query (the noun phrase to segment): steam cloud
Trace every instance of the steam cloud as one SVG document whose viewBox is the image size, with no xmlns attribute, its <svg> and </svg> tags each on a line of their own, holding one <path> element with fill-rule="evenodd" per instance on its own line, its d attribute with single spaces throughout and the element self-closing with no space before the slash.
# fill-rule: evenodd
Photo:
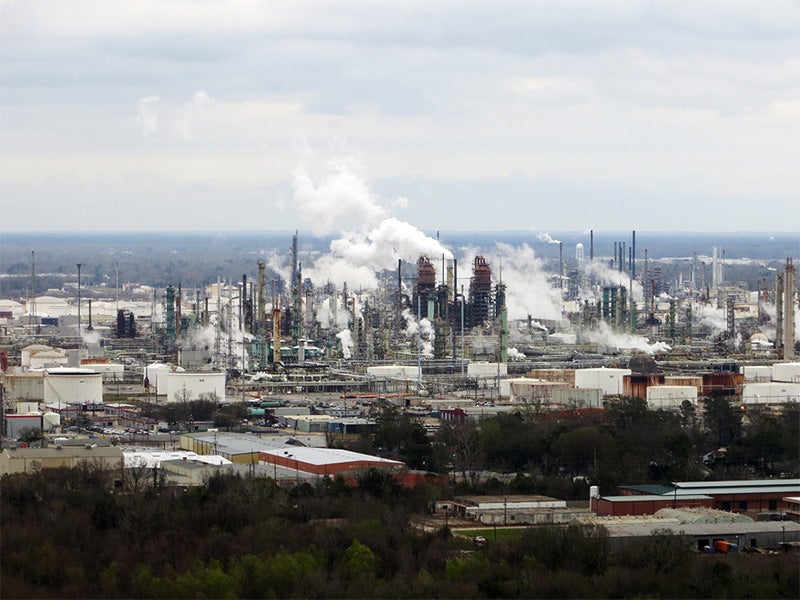
<svg viewBox="0 0 800 600">
<path fill-rule="evenodd" d="M 302 221 L 311 227 L 316 234 L 330 233 L 344 222 L 357 228 L 342 233 L 340 238 L 330 242 L 330 253 L 321 257 L 305 273 L 316 283 L 332 282 L 340 287 L 346 282 L 352 288 L 373 288 L 377 286 L 376 270 L 393 269 L 399 258 L 413 263 L 422 255 L 452 259 L 452 253 L 436 240 L 429 237 L 412 225 L 388 215 L 357 171 L 354 159 L 341 159 L 328 164 L 329 171 L 316 184 L 302 168 L 297 170 L 294 181 L 294 196 Z M 401 198 L 394 203 L 405 206 L 408 200 Z"/>
</svg>

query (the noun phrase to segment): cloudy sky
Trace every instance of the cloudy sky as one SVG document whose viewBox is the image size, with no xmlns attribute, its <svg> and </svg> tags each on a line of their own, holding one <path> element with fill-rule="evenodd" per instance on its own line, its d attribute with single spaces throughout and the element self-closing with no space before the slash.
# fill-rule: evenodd
<svg viewBox="0 0 800 600">
<path fill-rule="evenodd" d="M 0 0 L 0 231 L 215 230 L 282 230 L 314 228 L 298 205 L 298 195 L 333 187 L 345 213 L 349 190 L 372 197 L 366 204 L 426 230 L 596 230 L 797 231 L 800 220 L 800 8 L 798 1 L 663 1 L 590 0 L 442 2 L 191 0 Z"/>
</svg>

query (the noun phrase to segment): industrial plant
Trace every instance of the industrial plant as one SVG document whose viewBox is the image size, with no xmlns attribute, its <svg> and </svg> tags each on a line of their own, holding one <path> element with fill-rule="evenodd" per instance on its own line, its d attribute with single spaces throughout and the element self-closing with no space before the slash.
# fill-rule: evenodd
<svg viewBox="0 0 800 600">
<path fill-rule="evenodd" d="M 560 241 L 558 262 L 508 254 L 496 261 L 477 253 L 462 262 L 435 240 L 442 253 L 397 259 L 396 268 L 373 271 L 377 285 L 369 289 L 331 281 L 321 285 L 304 276 L 298 232 L 281 262 L 254 261 L 252 271 L 200 287 L 185 287 L 179 279 L 161 289 L 135 283 L 93 289 L 81 284 L 79 263 L 74 294 L 37 295 L 35 255 L 31 253 L 30 298 L 0 300 L 0 318 L 4 433 L 10 437 L 31 422 L 51 431 L 78 406 L 95 407 L 121 384 L 135 402 L 166 404 L 211 398 L 218 403 L 304 397 L 363 395 L 400 398 L 404 407 L 435 408 L 437 401 L 459 402 L 469 411 L 478 405 L 533 404 L 550 409 L 601 408 L 611 396 L 645 397 L 651 407 L 675 407 L 718 392 L 741 399 L 742 404 L 780 405 L 800 399 L 800 363 L 794 362 L 797 340 L 795 321 L 798 309 L 795 269 L 791 257 L 771 281 L 762 281 L 754 291 L 725 280 L 723 256 L 715 246 L 709 265 L 694 257 L 687 274 L 672 282 L 664 281 L 662 267 L 636 248 L 636 232 L 601 257 L 589 231 L 588 250 L 579 242 L 572 258 L 566 258 Z M 157 422 L 141 418 L 141 429 L 156 429 Z"/>
</svg>

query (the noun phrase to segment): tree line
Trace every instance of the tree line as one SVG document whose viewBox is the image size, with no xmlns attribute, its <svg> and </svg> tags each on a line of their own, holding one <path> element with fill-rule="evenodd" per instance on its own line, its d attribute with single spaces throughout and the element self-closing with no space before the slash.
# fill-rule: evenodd
<svg viewBox="0 0 800 600">
<path fill-rule="evenodd" d="M 0 578 L 3 598 L 112 598 L 443 597 L 448 598 L 559 597 L 794 597 L 798 586 L 797 556 L 703 555 L 692 551 L 685 539 L 667 533 L 631 543 L 621 552 L 611 553 L 606 529 L 596 526 L 543 527 L 526 529 L 519 537 L 504 541 L 492 541 L 481 547 L 445 528 L 427 532 L 411 527 L 411 515 L 425 511 L 430 501 L 449 492 L 437 483 L 411 490 L 402 488 L 391 476 L 375 471 L 364 472 L 353 481 L 325 479 L 315 486 L 306 484 L 290 489 L 279 488 L 271 479 L 225 474 L 211 476 L 203 486 L 182 490 L 168 487 L 157 477 L 134 481 L 131 475 L 105 471 L 88 463 L 72 469 L 61 468 L 3 477 L 0 493 Z"/>
</svg>

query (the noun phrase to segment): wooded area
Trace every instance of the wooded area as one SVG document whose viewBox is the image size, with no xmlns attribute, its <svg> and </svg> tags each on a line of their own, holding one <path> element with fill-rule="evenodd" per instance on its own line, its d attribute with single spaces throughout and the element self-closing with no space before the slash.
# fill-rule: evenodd
<svg viewBox="0 0 800 600">
<path fill-rule="evenodd" d="M 379 411 L 377 432 L 356 441 L 364 449 L 405 459 L 410 465 L 434 470 L 488 468 L 518 471 L 512 482 L 459 476 L 452 486 L 434 482 L 418 489 L 403 489 L 391 476 L 375 471 L 364 472 L 351 482 L 338 479 L 282 490 L 270 479 L 218 474 L 201 487 L 185 489 L 164 488 L 162 478 L 139 477 L 135 471 L 107 472 L 88 464 L 76 469 L 54 469 L 3 478 L 0 504 L 2 596 L 6 598 L 123 597 L 185 598 L 358 597 L 797 597 L 798 555 L 704 555 L 691 551 L 686 541 L 671 535 L 633 542 L 621 553 L 609 553 L 607 534 L 602 527 L 531 528 L 515 539 L 492 541 L 482 548 L 444 528 L 432 533 L 412 528 L 412 515 L 427 512 L 432 500 L 450 497 L 458 491 L 547 494 L 567 499 L 587 497 L 585 476 L 614 492 L 617 482 L 661 482 L 707 472 L 713 478 L 766 475 L 797 464 L 798 410 L 791 408 L 779 416 L 751 412 L 743 425 L 741 412 L 725 399 L 712 401 L 702 419 L 687 407 L 679 414 L 647 410 L 640 401 L 626 400 L 602 414 L 554 419 L 533 411 L 487 419 L 479 429 L 470 421 L 443 429 L 430 439 L 415 421 L 390 406 Z M 714 448 L 727 443 L 727 456 L 709 465 L 700 459 L 705 448 Z"/>
</svg>

